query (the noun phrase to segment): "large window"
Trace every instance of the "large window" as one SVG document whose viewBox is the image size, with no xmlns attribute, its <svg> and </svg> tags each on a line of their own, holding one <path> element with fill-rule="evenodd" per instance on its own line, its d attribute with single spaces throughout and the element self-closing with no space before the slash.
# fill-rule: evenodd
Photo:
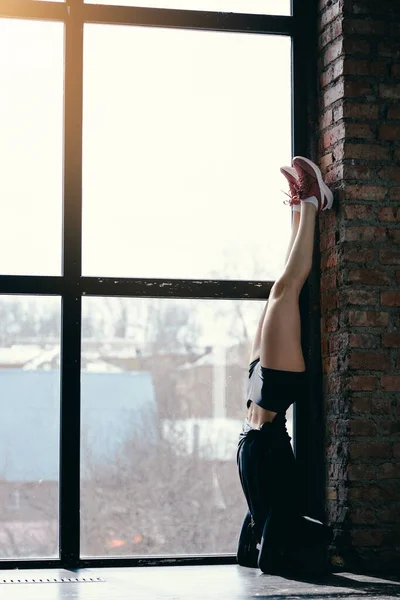
<svg viewBox="0 0 400 600">
<path fill-rule="evenodd" d="M 250 346 L 267 295 L 281 268 L 290 227 L 290 210 L 283 204 L 281 164 L 289 164 L 293 152 L 306 152 L 304 87 L 305 53 L 296 51 L 307 37 L 302 0 L 219 0 L 215 3 L 190 0 L 100 1 L 0 0 L 0 141 L 2 213 L 0 223 L 0 401 L 3 405 L 0 427 L 0 492 L 4 509 L 0 521 L 0 566 L 76 566 L 131 564 L 152 559 L 233 561 L 245 505 L 236 468 L 236 444 L 245 413 L 245 392 Z M 288 431 L 296 441 L 293 410 L 288 411 Z"/>
</svg>

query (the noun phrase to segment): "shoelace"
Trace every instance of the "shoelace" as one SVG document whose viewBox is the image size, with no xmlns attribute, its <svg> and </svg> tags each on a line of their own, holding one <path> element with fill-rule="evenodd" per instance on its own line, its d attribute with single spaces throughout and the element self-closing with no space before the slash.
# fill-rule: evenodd
<svg viewBox="0 0 400 600">
<path fill-rule="evenodd" d="M 291 205 L 289 206 L 297 205 L 301 202 L 298 190 L 292 190 L 288 193 L 283 190 L 281 190 L 289 199 L 283 201 L 285 205 Z"/>
</svg>

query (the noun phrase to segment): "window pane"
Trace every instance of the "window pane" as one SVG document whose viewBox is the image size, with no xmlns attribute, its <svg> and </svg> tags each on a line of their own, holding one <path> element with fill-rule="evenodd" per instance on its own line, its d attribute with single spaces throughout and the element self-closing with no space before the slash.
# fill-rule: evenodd
<svg viewBox="0 0 400 600">
<path fill-rule="evenodd" d="M 2 208 L 0 223 L 0 274 L 59 275 L 61 271 L 62 150 L 63 112 L 63 23 L 0 19 L 0 135 L 0 162 L 1 166 L 0 189 Z"/>
<path fill-rule="evenodd" d="M 148 555 L 235 553 L 238 535 L 245 511 L 245 503 L 236 467 L 236 446 L 246 412 L 246 391 L 250 346 L 264 303 L 259 301 L 93 298 L 83 298 L 82 393 L 81 547 L 83 556 Z M 291 410 L 287 416 L 291 436 Z"/>
<path fill-rule="evenodd" d="M 148 7 L 182 9 L 193 10 L 216 11 L 258 14 L 283 15 L 291 15 L 291 4 L 290 0 L 210 0 L 206 1 L 202 0 L 108 0 L 84 0 L 90 4 L 95 4 L 118 5 Z"/>
<path fill-rule="evenodd" d="M 87 25 L 85 29 L 83 180 L 83 271 L 85 275 L 178 278 L 275 279 L 281 268 L 290 227 L 290 211 L 283 203 L 286 183 L 279 171 L 281 164 L 290 164 L 291 138 L 290 40 L 284 37 L 117 26 Z"/>
<path fill-rule="evenodd" d="M 0 523 L 0 559 L 42 558 L 59 558 L 59 511 L 59 487 L 60 371 L 59 366 L 60 344 L 60 298 L 18 296 L 1 296 L 0 301 L 0 489 L 1 518 Z"/>
</svg>

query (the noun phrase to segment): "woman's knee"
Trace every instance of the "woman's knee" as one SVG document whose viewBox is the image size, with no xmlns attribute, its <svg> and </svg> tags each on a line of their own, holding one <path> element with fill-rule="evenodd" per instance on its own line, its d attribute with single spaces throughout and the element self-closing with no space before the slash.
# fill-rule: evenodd
<svg viewBox="0 0 400 600">
<path fill-rule="evenodd" d="M 303 282 L 300 278 L 297 277 L 290 274 L 283 274 L 276 280 L 271 289 L 269 297 L 269 300 L 274 299 L 278 299 L 284 297 L 296 297 L 299 295 Z"/>
</svg>

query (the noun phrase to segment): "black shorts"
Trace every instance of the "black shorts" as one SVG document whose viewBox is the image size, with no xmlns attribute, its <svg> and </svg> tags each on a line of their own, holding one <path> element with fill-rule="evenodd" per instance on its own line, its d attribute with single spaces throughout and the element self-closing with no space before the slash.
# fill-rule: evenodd
<svg viewBox="0 0 400 600">
<path fill-rule="evenodd" d="M 250 363 L 249 368 L 249 378 L 247 390 L 247 407 L 253 402 L 265 409 L 280 413 L 285 413 L 292 403 L 302 399 L 307 392 L 307 375 L 306 371 L 300 372 L 287 371 L 272 369 L 261 366 L 259 358 Z"/>
</svg>

